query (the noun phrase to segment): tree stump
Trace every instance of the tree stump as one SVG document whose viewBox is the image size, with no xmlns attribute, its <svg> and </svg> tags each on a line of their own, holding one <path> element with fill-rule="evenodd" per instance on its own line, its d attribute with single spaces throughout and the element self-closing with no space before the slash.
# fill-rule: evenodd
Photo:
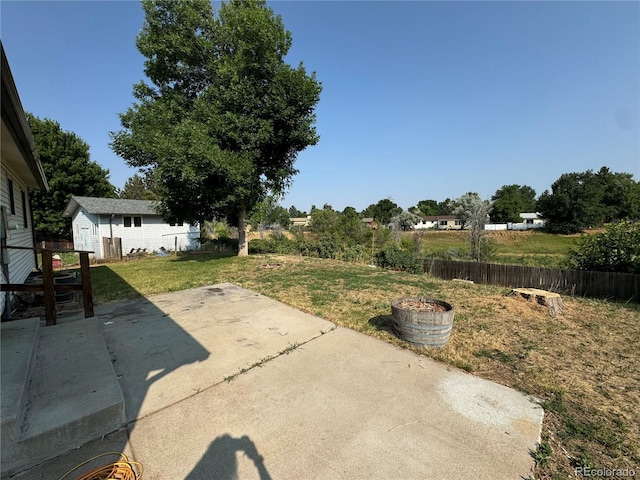
<svg viewBox="0 0 640 480">
<path fill-rule="evenodd" d="M 506 296 L 519 296 L 530 302 L 534 302 L 548 307 L 550 315 L 553 316 L 562 313 L 565 307 L 561 297 L 559 294 L 543 290 L 532 288 L 515 288 Z"/>
</svg>

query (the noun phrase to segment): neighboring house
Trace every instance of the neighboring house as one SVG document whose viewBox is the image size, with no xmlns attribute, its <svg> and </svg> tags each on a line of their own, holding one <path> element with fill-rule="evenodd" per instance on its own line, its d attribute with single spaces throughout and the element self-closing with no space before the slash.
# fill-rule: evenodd
<svg viewBox="0 0 640 480">
<path fill-rule="evenodd" d="M 362 222 L 367 224 L 371 229 L 377 229 L 378 225 L 375 221 L 373 217 L 366 217 L 361 220 Z"/>
<path fill-rule="evenodd" d="M 439 216 L 424 216 L 421 221 L 415 224 L 413 228 L 416 230 L 423 229 L 433 229 L 454 230 L 458 230 L 462 229 L 462 221 L 451 215 L 441 215 Z"/>
<path fill-rule="evenodd" d="M 499 230 L 526 230 L 540 228 L 544 227 L 546 222 L 539 213 L 520 213 L 519 215 L 523 222 L 515 223 L 487 224 L 485 224 L 484 229 L 496 231 Z"/>
<path fill-rule="evenodd" d="M 155 201 L 73 196 L 64 211 L 62 216 L 72 218 L 74 249 L 95 252 L 93 256 L 100 259 L 108 256 L 106 243 L 113 238 L 121 238 L 122 255 L 126 255 L 133 250 L 144 249 L 148 252 L 158 251 L 162 248 L 169 250 L 193 250 L 199 247 L 199 227 L 181 223 L 173 224 L 165 223 L 155 209 Z"/>
<path fill-rule="evenodd" d="M 294 227 L 308 227 L 310 222 L 311 217 L 309 216 L 305 216 L 307 217 L 294 217 L 290 218 L 291 226 Z"/>
<path fill-rule="evenodd" d="M 522 218 L 524 224 L 529 228 L 539 228 L 544 227 L 546 222 L 540 214 L 536 212 L 534 213 L 520 213 L 520 217 Z"/>
<path fill-rule="evenodd" d="M 1 55 L 1 135 L 0 190 L 0 239 L 2 246 L 35 247 L 35 242 L 31 207 L 29 201 L 28 189 L 48 190 L 48 185 L 20 99 L 8 63 L 3 46 L 0 43 Z M 0 249 L 2 257 L 0 263 L 0 275 L 2 283 L 23 283 L 31 272 L 37 266 L 35 250 Z M 0 313 L 4 312 L 6 297 L 4 291 L 0 296 Z"/>
</svg>

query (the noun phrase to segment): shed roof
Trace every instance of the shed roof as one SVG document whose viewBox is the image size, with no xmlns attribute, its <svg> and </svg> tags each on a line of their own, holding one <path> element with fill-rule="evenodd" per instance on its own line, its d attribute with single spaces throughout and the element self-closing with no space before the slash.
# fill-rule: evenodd
<svg viewBox="0 0 640 480">
<path fill-rule="evenodd" d="M 88 213 L 93 214 L 146 215 L 158 215 L 155 209 L 157 202 L 148 200 L 137 200 L 110 198 L 72 196 L 63 213 L 64 217 L 71 217 L 79 207 L 84 208 Z"/>
</svg>

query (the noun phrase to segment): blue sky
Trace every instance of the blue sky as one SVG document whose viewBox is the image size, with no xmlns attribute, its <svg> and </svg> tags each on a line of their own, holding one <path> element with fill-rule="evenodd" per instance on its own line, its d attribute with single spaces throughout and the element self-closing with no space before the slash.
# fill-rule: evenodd
<svg viewBox="0 0 640 480">
<path fill-rule="evenodd" d="M 405 209 L 424 199 L 445 200 L 474 190 L 487 199 L 504 184 L 531 185 L 539 195 L 563 173 L 598 169 L 605 164 L 614 171 L 630 172 L 640 181 L 640 2 L 438 2 L 280 1 L 268 3 L 293 34 L 293 46 L 286 60 L 295 65 L 300 61 L 324 84 L 316 114 L 320 143 L 300 153 L 296 166 L 300 170 L 282 204 L 304 210 L 327 203 L 340 210 L 349 205 L 359 210 L 387 196 Z M 91 158 L 109 170 L 112 183 L 120 188 L 134 172 L 109 149 L 109 132 L 120 128 L 118 114 L 133 104 L 132 85 L 143 78 L 143 59 L 134 45 L 144 18 L 139 2 L 41 2 L 1 0 L 1 36 L 24 107 L 37 116 L 57 120 L 65 130 L 75 132 L 90 145 Z"/>
</svg>

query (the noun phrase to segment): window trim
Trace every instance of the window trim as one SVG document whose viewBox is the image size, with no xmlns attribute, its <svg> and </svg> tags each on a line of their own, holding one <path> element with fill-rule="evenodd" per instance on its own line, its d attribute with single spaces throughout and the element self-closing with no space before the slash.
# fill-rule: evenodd
<svg viewBox="0 0 640 480">
<path fill-rule="evenodd" d="M 133 227 L 136 228 L 141 228 L 142 226 L 142 216 L 133 216 Z"/>
<path fill-rule="evenodd" d="M 132 226 L 132 217 L 130 216 L 123 216 L 123 227 L 126 228 L 131 228 Z"/>
<path fill-rule="evenodd" d="M 16 213 L 15 201 L 13 180 L 11 178 L 7 178 L 8 182 L 9 199 L 10 203 L 10 211 L 11 215 L 15 215 Z"/>
<path fill-rule="evenodd" d="M 27 205 L 27 199 L 25 191 L 21 189 L 20 191 L 21 193 L 22 206 L 23 212 L 22 210 L 24 228 L 28 228 L 28 224 Z"/>
</svg>

